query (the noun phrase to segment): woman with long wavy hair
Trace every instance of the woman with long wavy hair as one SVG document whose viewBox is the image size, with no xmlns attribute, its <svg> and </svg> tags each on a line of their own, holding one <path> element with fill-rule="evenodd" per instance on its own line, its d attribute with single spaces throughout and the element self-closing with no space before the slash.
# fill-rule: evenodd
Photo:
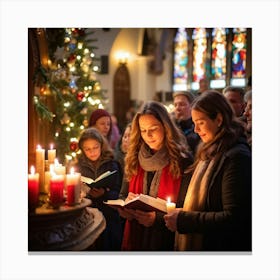
<svg viewBox="0 0 280 280">
<path fill-rule="evenodd" d="M 158 197 L 166 200 L 169 196 L 180 208 L 179 193 L 185 191 L 181 187 L 183 182 L 182 177 L 184 169 L 192 164 L 193 160 L 187 145 L 183 134 L 176 126 L 171 119 L 169 113 L 161 103 L 154 101 L 146 103 L 141 112 L 137 112 L 132 122 L 130 137 L 130 143 L 125 160 L 125 178 L 129 182 L 128 193 L 126 200 L 132 199 L 141 193 L 149 195 L 153 197 Z M 159 212 L 146 212 L 128 209 L 130 210 L 119 210 L 120 215 L 127 219 L 125 227 L 122 248 L 123 250 L 138 251 L 169 251 L 174 249 L 174 240 L 175 234 L 166 228 L 163 219 L 163 213 Z"/>
</svg>

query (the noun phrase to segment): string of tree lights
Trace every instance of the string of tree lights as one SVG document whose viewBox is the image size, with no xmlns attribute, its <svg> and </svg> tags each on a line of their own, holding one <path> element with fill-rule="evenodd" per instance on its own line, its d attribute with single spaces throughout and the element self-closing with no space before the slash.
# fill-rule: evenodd
<svg viewBox="0 0 280 280">
<path fill-rule="evenodd" d="M 69 161 L 75 159 L 78 151 L 78 138 L 80 134 L 88 125 L 89 116 L 94 109 L 101 108 L 105 108 L 108 101 L 106 94 L 106 90 L 103 90 L 99 81 L 97 80 L 96 75 L 100 70 L 99 63 L 100 59 L 95 55 L 94 50 L 97 48 L 91 45 L 97 40 L 88 38 L 94 31 L 89 32 L 84 28 L 69 28 L 57 29 L 51 28 L 46 30 L 48 42 L 48 52 L 49 54 L 48 67 L 44 67 L 40 64 L 34 75 L 34 84 L 38 90 L 34 96 L 34 104 L 37 112 L 40 118 L 48 120 L 53 124 L 54 130 L 54 138 L 57 151 L 57 156 L 60 161 Z M 55 100 L 55 105 L 53 111 L 45 102 L 47 96 L 52 96 Z"/>
</svg>

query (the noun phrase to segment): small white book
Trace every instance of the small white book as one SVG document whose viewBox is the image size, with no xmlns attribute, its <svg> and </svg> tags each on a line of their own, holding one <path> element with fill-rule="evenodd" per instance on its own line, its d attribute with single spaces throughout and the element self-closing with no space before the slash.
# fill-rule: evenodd
<svg viewBox="0 0 280 280">
<path fill-rule="evenodd" d="M 111 200 L 104 201 L 104 203 L 114 208 L 121 208 L 136 209 L 149 212 L 150 211 L 160 211 L 166 213 L 167 211 L 166 205 L 166 201 L 160 198 L 155 198 L 148 195 L 140 194 L 135 198 L 126 202 L 125 201 L 121 199 Z"/>
<path fill-rule="evenodd" d="M 95 179 L 89 178 L 90 177 L 81 176 L 81 180 L 82 182 L 87 184 L 88 185 L 92 185 L 94 187 L 96 183 L 108 177 L 117 172 L 117 170 L 112 170 L 114 171 L 107 171 L 103 173 Z"/>
</svg>

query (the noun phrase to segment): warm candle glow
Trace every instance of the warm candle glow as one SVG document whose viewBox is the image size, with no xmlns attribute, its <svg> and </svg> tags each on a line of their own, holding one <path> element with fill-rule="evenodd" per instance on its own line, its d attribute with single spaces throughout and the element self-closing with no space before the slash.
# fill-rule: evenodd
<svg viewBox="0 0 280 280">
<path fill-rule="evenodd" d="M 56 151 L 53 147 L 53 144 L 50 144 L 50 150 L 48 150 L 48 163 L 50 164 L 54 163 L 56 156 Z"/>
<path fill-rule="evenodd" d="M 35 173 L 35 167 L 33 166 L 31 166 L 30 171 L 31 175 L 34 175 Z"/>
<path fill-rule="evenodd" d="M 80 202 L 80 184 L 81 174 L 75 172 L 74 167 L 71 167 L 70 169 L 70 173 L 66 175 L 66 182 L 67 200 L 67 204 L 70 205 L 74 205 Z"/>
<path fill-rule="evenodd" d="M 54 173 L 54 164 L 50 164 L 50 172 L 51 174 Z"/>
<path fill-rule="evenodd" d="M 36 153 L 36 165 L 35 163 L 36 168 L 36 172 L 40 173 L 39 174 L 39 188 L 40 192 L 45 193 L 44 174 L 45 176 L 45 149 L 42 148 L 41 145 L 38 144 L 37 146 Z"/>
<path fill-rule="evenodd" d="M 176 204 L 172 202 L 171 201 L 170 197 L 168 197 L 167 200 L 166 205 L 167 213 L 168 213 L 176 208 Z"/>
</svg>

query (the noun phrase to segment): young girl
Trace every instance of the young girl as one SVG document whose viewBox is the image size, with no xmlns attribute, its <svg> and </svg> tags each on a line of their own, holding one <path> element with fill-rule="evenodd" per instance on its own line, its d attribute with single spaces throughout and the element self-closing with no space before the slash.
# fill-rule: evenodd
<svg viewBox="0 0 280 280">
<path fill-rule="evenodd" d="M 95 179 L 103 173 L 107 171 L 118 171 L 106 178 L 106 182 L 104 186 L 91 188 L 87 195 L 92 201 L 92 207 L 97 208 L 102 212 L 106 220 L 106 228 L 96 243 L 96 250 L 104 250 L 109 251 L 120 250 L 122 237 L 122 233 L 119 215 L 117 211 L 102 202 L 109 199 L 116 199 L 118 198 L 122 180 L 122 170 L 119 163 L 115 161 L 113 153 L 107 141 L 96 128 L 87 128 L 82 134 L 79 140 L 79 148 L 81 149 L 82 153 L 78 160 L 78 168 L 82 176 L 83 176 Z"/>
</svg>

